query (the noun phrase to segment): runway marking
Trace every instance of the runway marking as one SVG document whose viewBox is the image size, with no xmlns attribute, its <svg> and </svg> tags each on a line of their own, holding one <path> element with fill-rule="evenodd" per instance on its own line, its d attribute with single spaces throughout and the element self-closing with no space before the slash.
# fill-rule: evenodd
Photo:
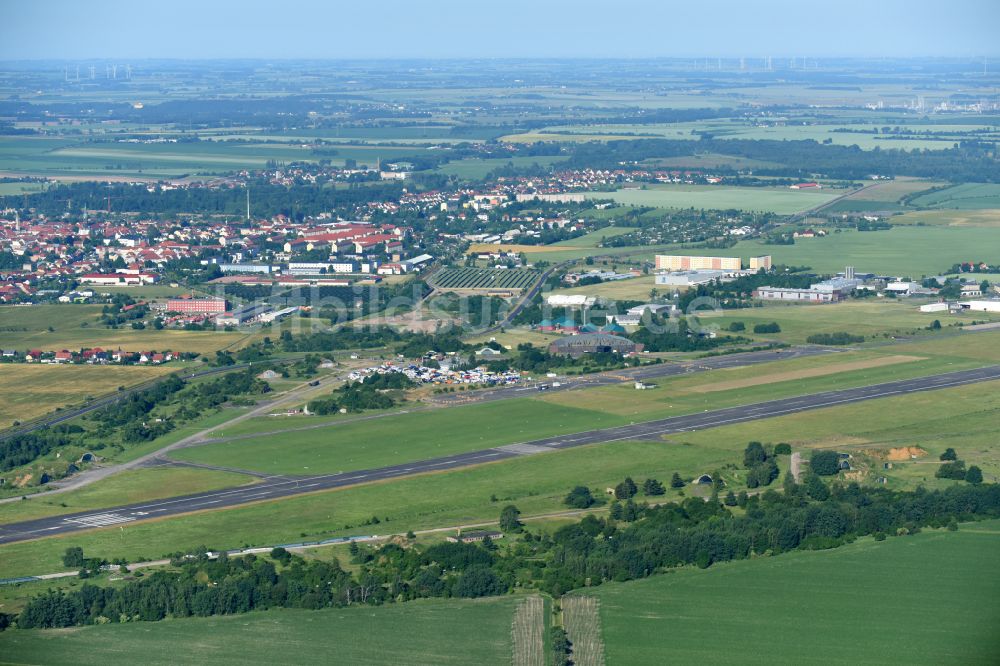
<svg viewBox="0 0 1000 666">
<path fill-rule="evenodd" d="M 523 444 L 510 444 L 512 445 L 507 445 L 496 447 L 497 450 L 513 453 L 520 455 L 530 455 L 545 452 L 551 452 L 552 448 L 543 445 Z"/>
<path fill-rule="evenodd" d="M 88 527 L 101 527 L 134 521 L 137 518 L 130 516 L 126 516 L 116 513 L 102 513 L 100 514 L 92 514 L 90 515 L 64 519 L 63 523 L 73 523 Z"/>
</svg>

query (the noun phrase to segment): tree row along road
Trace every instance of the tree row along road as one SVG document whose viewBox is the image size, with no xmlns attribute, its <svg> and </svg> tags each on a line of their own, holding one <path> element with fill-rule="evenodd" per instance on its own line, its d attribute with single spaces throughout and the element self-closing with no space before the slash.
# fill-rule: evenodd
<svg viewBox="0 0 1000 666">
<path fill-rule="evenodd" d="M 663 435 L 710 428 L 881 398 L 959 386 L 1000 379 L 1000 364 L 975 369 L 800 396 L 615 427 L 568 434 L 420 461 L 407 462 L 387 467 L 332 474 L 266 480 L 258 484 L 112 508 L 51 517 L 0 526 L 0 544 L 11 543 L 78 532 L 95 528 L 118 527 L 139 521 L 178 515 L 197 511 L 223 509 L 264 501 L 379 481 L 403 478 L 591 444 L 621 441 L 658 439 Z"/>
</svg>

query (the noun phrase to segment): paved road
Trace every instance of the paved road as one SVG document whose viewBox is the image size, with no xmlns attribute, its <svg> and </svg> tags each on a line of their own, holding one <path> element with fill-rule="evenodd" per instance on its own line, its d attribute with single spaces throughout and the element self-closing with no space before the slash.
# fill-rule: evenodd
<svg viewBox="0 0 1000 666">
<path fill-rule="evenodd" d="M 19 542 L 48 536 L 63 535 L 94 528 L 124 525 L 128 523 L 204 510 L 211 510 L 382 480 L 453 469 L 600 442 L 656 439 L 663 435 L 703 429 L 880 398 L 907 394 L 1000 379 L 1000 365 L 867 386 L 794 397 L 615 427 L 569 434 L 421 461 L 408 462 L 387 467 L 334 474 L 266 480 L 258 484 L 106 509 L 45 518 L 0 526 L 0 544 Z"/>
</svg>

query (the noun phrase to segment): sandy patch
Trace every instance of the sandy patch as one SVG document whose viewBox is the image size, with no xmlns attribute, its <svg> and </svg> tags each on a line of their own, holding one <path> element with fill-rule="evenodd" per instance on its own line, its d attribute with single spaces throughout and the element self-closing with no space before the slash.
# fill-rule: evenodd
<svg viewBox="0 0 1000 666">
<path fill-rule="evenodd" d="M 687 390 L 693 393 L 706 393 L 743 388 L 774 383 L 841 373 L 921 360 L 925 357 L 903 355 L 888 356 L 858 361 L 838 363 L 819 367 L 767 374 L 735 380 L 716 382 L 693 387 Z"/>
<path fill-rule="evenodd" d="M 896 447 L 891 449 L 887 452 L 882 452 L 886 459 L 890 461 L 904 461 L 909 460 L 927 455 L 927 451 L 917 446 L 912 446 L 908 447 Z"/>
</svg>

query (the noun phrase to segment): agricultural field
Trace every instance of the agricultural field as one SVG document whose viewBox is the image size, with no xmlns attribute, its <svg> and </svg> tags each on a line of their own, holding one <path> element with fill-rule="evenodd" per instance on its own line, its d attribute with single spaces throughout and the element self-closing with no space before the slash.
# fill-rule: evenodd
<svg viewBox="0 0 1000 666">
<path fill-rule="evenodd" d="M 436 288 L 446 290 L 525 290 L 532 286 L 538 279 L 540 275 L 537 271 L 518 269 L 448 268 L 434 275 L 432 282 Z"/>
<path fill-rule="evenodd" d="M 951 209 L 937 209 L 931 210 L 909 211 L 902 215 L 894 216 L 891 220 L 892 225 L 903 225 L 907 224 L 924 226 L 929 225 L 935 225 L 959 227 L 978 227 L 995 228 L 1000 227 L 1000 209 L 965 210 Z"/>
<path fill-rule="evenodd" d="M 179 366 L 113 366 L 37 364 L 20 364 L 6 363 L 0 365 L 0 390 L 6 397 L 0 404 L 0 428 L 10 427 L 15 420 L 23 422 L 42 415 L 55 409 L 81 403 L 88 398 L 95 398 L 114 391 L 120 386 L 129 387 L 177 370 Z"/>
<path fill-rule="evenodd" d="M 0 197 L 14 196 L 35 193 L 43 191 L 48 187 L 48 183 L 28 182 L 0 182 Z"/>
<path fill-rule="evenodd" d="M 1000 209 L 1000 184 L 988 184 L 966 183 L 918 196 L 911 200 L 911 205 L 920 207 L 971 210 L 992 209 Z"/>
<path fill-rule="evenodd" d="M 880 181 L 862 188 L 846 200 L 855 201 L 898 202 L 904 197 L 908 196 L 947 184 L 943 182 L 901 177 L 890 181 Z"/>
<path fill-rule="evenodd" d="M 841 194 L 827 189 L 817 191 L 782 188 L 734 187 L 711 185 L 655 185 L 639 189 L 624 189 L 613 192 L 587 192 L 588 198 L 597 200 L 610 199 L 619 204 L 660 208 L 737 209 L 750 211 L 771 212 L 786 215 L 802 212 L 823 205 Z"/>
<path fill-rule="evenodd" d="M 521 142 L 548 141 L 602 141 L 626 139 L 651 138 L 699 141 L 699 133 L 706 132 L 716 139 L 774 140 L 783 141 L 810 140 L 848 146 L 855 145 L 864 150 L 880 149 L 931 150 L 948 149 L 973 131 L 996 134 L 996 127 L 987 124 L 951 125 L 945 123 L 929 125 L 917 125 L 897 124 L 904 133 L 900 136 L 886 136 L 868 131 L 843 131 L 851 126 L 844 122 L 836 123 L 796 122 L 795 118 L 777 119 L 772 123 L 760 124 L 739 119 L 719 119 L 669 123 L 643 124 L 556 125 L 517 135 L 505 137 L 508 141 Z M 770 86 L 764 90 L 772 92 L 778 88 Z M 751 94 L 756 96 L 761 90 L 756 88 Z M 939 134 L 933 136 L 926 134 L 929 130 Z"/>
<path fill-rule="evenodd" d="M 0 335 L 3 347 L 24 351 L 35 348 L 45 351 L 57 351 L 61 349 L 77 350 L 86 347 L 101 347 L 105 349 L 123 349 L 129 351 L 166 351 L 208 353 L 240 343 L 245 338 L 242 333 L 217 331 L 187 331 L 175 329 L 154 330 L 150 327 L 144 330 L 125 328 L 111 329 L 101 326 L 98 321 L 102 305 L 68 305 L 0 306 Z"/>
<path fill-rule="evenodd" d="M 433 666 L 470 663 L 491 664 L 510 663 L 512 656 L 511 622 L 518 599 L 510 598 L 490 598 L 476 601 L 426 600 L 377 607 L 363 606 L 313 611 L 284 609 L 237 615 L 55 630 L 9 630 L 2 635 L 3 661 L 11 663 L 33 663 L 104 666 L 135 663 L 135 654 L 142 654 L 143 664 L 168 666 L 179 663 L 205 663 L 238 666 L 245 665 L 250 654 L 254 663 L 287 663 L 290 654 L 295 654 L 295 663 L 323 665 L 332 663 L 381 665 L 391 663 Z"/>
<path fill-rule="evenodd" d="M 1000 320 L 1000 316 L 989 313 L 964 313 L 953 315 L 945 313 L 921 313 L 917 304 L 906 299 L 867 299 L 829 304 L 795 305 L 768 303 L 762 307 L 737 310 L 722 310 L 720 314 L 699 315 L 699 322 L 704 326 L 725 331 L 732 322 L 744 322 L 747 328 L 739 334 L 762 340 L 774 340 L 792 343 L 804 343 L 811 334 L 821 333 L 848 332 L 868 339 L 894 336 L 935 335 L 926 329 L 936 318 L 945 327 L 960 323 L 969 324 L 975 321 Z M 782 332 L 771 334 L 753 334 L 754 325 L 778 322 Z"/>
<path fill-rule="evenodd" d="M 936 275 L 956 263 L 980 257 L 984 249 L 996 245 L 996 229 L 970 226 L 925 226 L 905 225 L 883 231 L 867 232 L 847 231 L 835 232 L 823 237 L 796 239 L 795 245 L 769 245 L 757 240 L 740 241 L 734 247 L 722 249 L 698 248 L 698 254 L 717 256 L 747 256 L 772 255 L 774 264 L 809 266 L 813 272 L 831 274 L 844 270 L 845 265 L 855 266 L 858 271 L 918 278 L 929 275 Z M 662 248 L 614 248 L 601 254 L 628 253 L 633 259 L 652 261 L 655 254 L 691 252 L 683 246 L 666 246 Z M 551 261 L 560 261 L 564 253 L 553 253 L 545 258 Z"/>
<path fill-rule="evenodd" d="M 771 558 L 717 564 L 706 570 L 688 568 L 626 584 L 606 584 L 584 594 L 598 598 L 608 665 L 658 663 L 666 654 L 678 664 L 704 661 L 706 648 L 711 650 L 713 664 L 823 663 L 828 664 L 994 664 L 1000 641 L 995 629 L 1000 623 L 1000 561 L 994 556 L 1000 545 L 1000 520 L 960 525 L 958 532 L 929 531 L 879 542 L 866 538 L 830 551 L 794 552 Z"/>
<path fill-rule="evenodd" d="M 269 160 L 284 162 L 319 160 L 311 147 L 293 139 L 285 143 L 255 143 L 244 140 L 232 142 L 207 140 L 188 143 L 133 144 L 113 142 L 94 142 L 31 136 L 0 138 L 0 172 L 61 178 L 177 178 L 185 175 L 222 173 L 243 169 L 263 168 Z M 420 146 L 398 147 L 359 144 L 336 146 L 331 162 L 343 166 L 345 159 L 356 159 L 359 163 L 374 165 L 377 161 L 409 156 L 422 150 Z"/>
</svg>

